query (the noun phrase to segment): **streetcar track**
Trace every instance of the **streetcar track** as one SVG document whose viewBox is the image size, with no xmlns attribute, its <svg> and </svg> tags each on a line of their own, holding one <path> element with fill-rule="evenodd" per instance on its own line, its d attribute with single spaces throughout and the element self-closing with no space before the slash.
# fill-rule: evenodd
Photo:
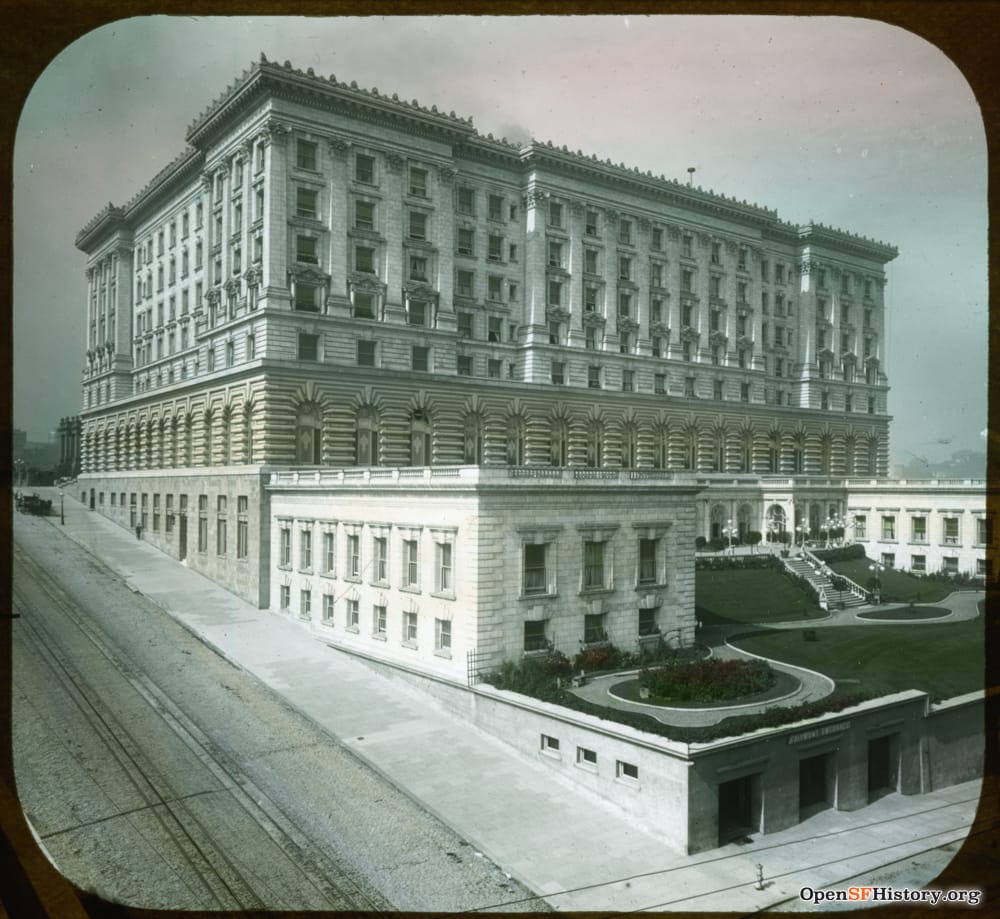
<svg viewBox="0 0 1000 919">
<path fill-rule="evenodd" d="M 163 794 L 164 789 L 172 792 L 171 784 L 141 751 L 130 733 L 122 726 L 76 666 L 57 650 L 52 630 L 30 615 L 23 615 L 30 610 L 23 588 L 15 585 L 13 599 L 21 611 L 22 633 L 48 668 L 52 670 L 89 724 L 93 725 L 146 805 L 128 813 L 150 812 L 175 845 L 179 854 L 220 906 L 264 907 L 254 888 L 265 886 L 259 876 L 251 883 L 223 850 L 211 840 L 211 833 L 183 802 L 218 790 L 229 796 L 267 835 L 314 890 L 337 907 L 391 910 L 393 905 L 379 895 L 365 891 L 294 826 L 271 799 L 145 675 L 124 657 L 96 624 L 84 624 L 73 612 L 73 602 L 59 585 L 44 577 L 41 569 L 28 553 L 14 546 L 15 561 L 29 573 L 36 587 L 49 596 L 56 612 L 70 621 L 204 766 L 221 787 L 193 795 Z M 219 884 L 234 903 L 227 903 L 219 895 Z"/>
</svg>

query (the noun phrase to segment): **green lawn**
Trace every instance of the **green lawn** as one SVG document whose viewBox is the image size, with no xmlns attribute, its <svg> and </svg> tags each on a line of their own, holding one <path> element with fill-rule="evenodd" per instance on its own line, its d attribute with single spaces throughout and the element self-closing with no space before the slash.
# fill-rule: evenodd
<svg viewBox="0 0 1000 919">
<path fill-rule="evenodd" d="M 781 573 L 774 570 L 760 569 L 715 571 L 704 569 L 696 571 L 696 609 L 698 617 L 705 623 L 761 623 L 791 621 L 825 616 L 807 592 L 799 588 Z"/>
<path fill-rule="evenodd" d="M 930 580 L 888 568 L 880 573 L 881 595 L 883 602 L 891 601 L 904 602 L 932 602 L 940 600 L 954 591 L 954 586 L 946 582 Z M 828 563 L 829 567 L 837 573 L 847 577 L 864 588 L 871 589 L 870 583 L 874 575 L 870 568 L 872 561 L 868 559 L 852 559 Z"/>
<path fill-rule="evenodd" d="M 822 672 L 837 681 L 839 689 L 884 694 L 910 689 L 926 690 L 934 699 L 947 698 L 983 688 L 984 647 L 983 622 L 982 618 L 958 623 L 863 626 L 851 626 L 814 629 L 815 641 L 804 640 L 802 630 L 770 630 L 749 634 L 731 643 L 749 652 Z"/>
</svg>

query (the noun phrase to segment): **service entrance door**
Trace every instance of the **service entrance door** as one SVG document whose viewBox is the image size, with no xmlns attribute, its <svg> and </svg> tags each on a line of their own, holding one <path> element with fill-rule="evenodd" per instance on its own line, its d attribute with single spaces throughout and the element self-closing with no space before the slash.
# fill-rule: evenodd
<svg viewBox="0 0 1000 919">
<path fill-rule="evenodd" d="M 831 754 L 823 754 L 801 760 L 799 764 L 799 821 L 832 806 L 832 771 L 830 767 Z"/>
<path fill-rule="evenodd" d="M 179 543 L 178 556 L 181 561 L 187 558 L 187 519 L 185 515 L 181 515 L 178 519 L 178 525 Z"/>
<path fill-rule="evenodd" d="M 760 776 L 755 774 L 722 783 L 718 786 L 719 834 L 719 845 L 723 845 L 733 840 L 760 831 Z"/>
<path fill-rule="evenodd" d="M 883 796 L 896 790 L 896 771 L 894 759 L 898 757 L 898 744 L 896 735 L 889 735 L 869 741 L 868 748 L 868 797 L 869 803 Z"/>
</svg>

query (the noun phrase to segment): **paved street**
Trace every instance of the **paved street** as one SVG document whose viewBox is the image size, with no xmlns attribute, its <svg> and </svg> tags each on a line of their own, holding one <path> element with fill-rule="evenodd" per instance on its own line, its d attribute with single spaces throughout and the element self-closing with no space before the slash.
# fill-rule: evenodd
<svg viewBox="0 0 1000 919">
<path fill-rule="evenodd" d="M 359 868 L 371 857 L 384 874 L 400 859 L 398 889 L 418 883 L 428 907 L 404 905 L 386 892 L 402 908 L 459 909 L 445 884 L 426 883 L 430 865 L 483 852 L 506 872 L 560 910 L 716 909 L 759 910 L 789 902 L 803 885 L 822 887 L 873 874 L 918 886 L 927 885 L 950 860 L 974 816 L 979 792 L 978 781 L 916 796 L 888 795 L 860 812 L 824 811 L 795 827 L 693 856 L 678 855 L 655 835 L 637 828 L 618 812 L 575 788 L 553 781 L 551 773 L 411 690 L 390 682 L 354 658 L 320 644 L 290 620 L 250 606 L 106 520 L 68 500 L 65 528 L 56 519 L 17 519 L 14 537 L 62 551 L 64 534 L 92 551 L 137 592 L 131 628 L 141 632 L 153 619 L 147 597 L 204 642 L 282 697 L 288 707 L 277 704 L 245 762 L 260 765 L 253 780 L 274 770 L 274 790 L 289 782 L 317 806 L 292 816 L 304 830 L 320 817 L 331 819 L 330 790 L 343 787 L 340 774 L 316 772 L 329 753 L 277 775 L 286 748 L 263 740 L 296 710 L 328 733 L 330 751 L 345 747 L 420 802 L 471 845 L 425 839 L 380 854 L 376 845 L 356 854 Z M 541 902 L 495 886 L 496 900 L 481 899 L 482 905 L 537 909 Z M 226 711 L 235 724 L 256 716 L 260 699 L 248 706 L 242 687 Z M 389 815 L 372 836 L 391 840 L 411 827 L 412 815 L 396 822 Z M 198 712 L 203 688 L 191 667 L 186 676 L 192 681 L 191 698 L 176 703 Z M 165 648 L 155 648 L 138 663 L 152 679 Z M 756 864 L 763 863 L 768 882 L 760 892 L 754 884 Z M 424 864 L 409 870 L 403 852 Z M 380 821 L 381 809 L 370 808 L 368 819 Z M 235 687 L 221 672 L 216 679 Z"/>
<path fill-rule="evenodd" d="M 363 910 L 471 909 L 528 894 L 457 836 L 254 679 L 227 662 L 42 520 L 17 516 L 14 591 L 14 758 L 21 803 L 43 845 L 68 878 L 111 899 L 153 908 Z"/>
</svg>

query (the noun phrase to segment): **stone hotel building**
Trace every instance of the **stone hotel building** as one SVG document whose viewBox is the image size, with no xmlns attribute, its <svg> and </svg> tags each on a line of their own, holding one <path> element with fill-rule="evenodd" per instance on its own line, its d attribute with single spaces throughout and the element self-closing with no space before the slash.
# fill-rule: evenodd
<svg viewBox="0 0 1000 919">
<path fill-rule="evenodd" d="M 88 258 L 87 337 L 79 440 L 84 501 L 250 601 L 300 618 L 334 642 L 422 668 L 464 675 L 468 653 L 490 663 L 552 644 L 569 652 L 607 635 L 626 648 L 661 634 L 683 644 L 693 636 L 693 546 L 695 535 L 773 531 L 876 511 L 874 498 L 861 509 L 852 481 L 878 488 L 889 463 L 884 288 L 894 247 L 841 230 L 786 222 L 770 209 L 546 143 L 514 144 L 476 131 L 470 119 L 261 58 L 189 125 L 184 151 L 125 206 L 107 205 L 77 236 Z M 980 491 L 946 499 L 971 532 L 985 505 Z"/>
</svg>

